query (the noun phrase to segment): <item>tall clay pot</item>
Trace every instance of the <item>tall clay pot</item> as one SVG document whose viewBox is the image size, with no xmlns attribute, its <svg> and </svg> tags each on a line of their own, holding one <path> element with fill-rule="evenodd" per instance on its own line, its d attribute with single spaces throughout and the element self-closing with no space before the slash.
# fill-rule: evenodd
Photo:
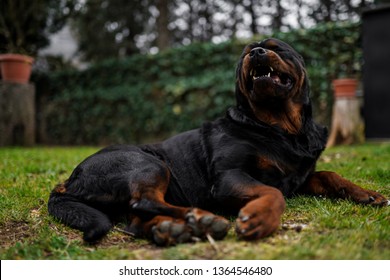
<svg viewBox="0 0 390 280">
<path fill-rule="evenodd" d="M 31 73 L 32 64 L 34 60 L 33 58 L 28 56 L 17 54 L 1 54 L 0 57 L 1 75 L 3 81 L 16 83 L 27 84 L 29 81 Z"/>
<path fill-rule="evenodd" d="M 342 97 L 352 98 L 356 96 L 357 87 L 359 82 L 355 79 L 347 78 L 343 78 L 345 79 L 337 79 L 332 82 L 334 93 L 335 98 Z"/>
<path fill-rule="evenodd" d="M 364 142 L 364 123 L 361 117 L 360 102 L 356 95 L 357 85 L 358 83 L 356 79 L 341 79 L 332 81 L 333 86 L 335 101 L 334 99 L 331 129 L 327 145 L 328 147 L 341 144 L 347 145 L 351 144 Z"/>
</svg>

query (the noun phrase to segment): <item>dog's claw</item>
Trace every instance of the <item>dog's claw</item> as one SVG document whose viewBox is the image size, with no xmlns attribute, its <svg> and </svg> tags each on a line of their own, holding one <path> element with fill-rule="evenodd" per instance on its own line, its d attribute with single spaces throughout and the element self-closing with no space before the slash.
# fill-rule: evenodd
<svg viewBox="0 0 390 280">
<path fill-rule="evenodd" d="M 193 213 L 191 212 L 190 212 L 186 215 L 185 219 L 186 218 L 187 223 L 192 224 L 194 224 L 196 221 L 196 219 Z"/>
<path fill-rule="evenodd" d="M 240 220 L 243 222 L 245 222 L 249 220 L 249 216 L 242 216 L 241 218 L 240 216 Z"/>
<path fill-rule="evenodd" d="M 241 210 L 238 215 L 238 218 L 241 222 L 245 222 L 249 220 L 250 218 L 250 216 L 249 215 L 245 215 Z"/>
<path fill-rule="evenodd" d="M 136 209 L 138 207 L 139 203 L 138 202 L 134 202 L 136 203 L 131 204 L 131 208 Z"/>
</svg>

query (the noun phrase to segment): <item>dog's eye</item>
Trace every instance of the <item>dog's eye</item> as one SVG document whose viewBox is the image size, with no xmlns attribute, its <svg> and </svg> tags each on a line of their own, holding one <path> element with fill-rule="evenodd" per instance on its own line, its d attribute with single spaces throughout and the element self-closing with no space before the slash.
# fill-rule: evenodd
<svg viewBox="0 0 390 280">
<path fill-rule="evenodd" d="M 269 48 L 268 49 L 278 53 L 284 52 L 284 50 L 278 46 L 276 45 L 274 46 L 272 46 Z"/>
</svg>

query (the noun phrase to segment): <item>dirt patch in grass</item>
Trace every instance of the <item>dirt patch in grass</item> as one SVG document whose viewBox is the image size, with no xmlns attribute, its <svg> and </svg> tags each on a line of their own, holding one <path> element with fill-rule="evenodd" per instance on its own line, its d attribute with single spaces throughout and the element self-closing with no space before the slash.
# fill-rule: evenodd
<svg viewBox="0 0 390 280">
<path fill-rule="evenodd" d="M 114 229 L 106 236 L 96 244 L 88 244 L 83 241 L 82 236 L 82 232 L 56 223 L 51 223 L 49 227 L 53 234 L 64 237 L 70 242 L 74 241 L 78 241 L 81 246 L 92 248 L 97 248 L 102 249 L 109 248 L 115 246 L 120 248 L 129 249 L 133 250 L 142 248 L 145 249 L 157 249 L 159 248 L 143 239 L 139 239 L 125 234 L 117 231 Z"/>
<path fill-rule="evenodd" d="M 30 226 L 27 222 L 21 221 L 9 221 L 11 222 L 7 222 L 4 224 L 0 225 L 0 247 L 5 248 L 13 245 L 17 242 L 30 237 L 31 235 L 31 230 Z"/>
<path fill-rule="evenodd" d="M 149 245 L 149 243 L 145 240 L 140 239 L 136 239 L 130 236 L 120 233 L 113 231 L 100 241 L 97 246 L 100 248 L 107 248 L 113 246 L 118 246 L 122 248 L 134 249 L 145 248 L 151 249 L 154 248 L 154 245 Z"/>
</svg>

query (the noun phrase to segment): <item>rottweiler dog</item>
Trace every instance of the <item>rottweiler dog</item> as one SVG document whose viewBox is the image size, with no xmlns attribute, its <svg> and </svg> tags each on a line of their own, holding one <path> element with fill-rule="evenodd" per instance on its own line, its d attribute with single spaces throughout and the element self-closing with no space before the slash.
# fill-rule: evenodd
<svg viewBox="0 0 390 280">
<path fill-rule="evenodd" d="M 313 121 L 308 80 L 302 57 L 286 43 L 272 38 L 245 46 L 236 70 L 236 106 L 229 109 L 224 117 L 203 124 L 201 128 L 182 133 L 157 144 L 110 146 L 89 157 L 77 166 L 67 181 L 55 187 L 50 196 L 48 204 L 49 213 L 67 225 L 82 231 L 84 240 L 91 243 L 96 242 L 108 233 L 118 217 L 127 217 L 127 230 L 136 236 L 148 238 L 158 245 L 170 245 L 211 237 L 218 240 L 224 238 L 230 228 L 230 221 L 219 215 L 236 215 L 235 229 L 239 238 L 246 240 L 256 240 L 270 235 L 278 229 L 285 206 L 285 198 L 297 194 L 306 194 L 349 199 L 358 203 L 380 206 L 388 204 L 388 200 L 377 192 L 362 188 L 332 172 L 315 172 L 316 163 L 326 144 L 327 130 Z"/>
</svg>

